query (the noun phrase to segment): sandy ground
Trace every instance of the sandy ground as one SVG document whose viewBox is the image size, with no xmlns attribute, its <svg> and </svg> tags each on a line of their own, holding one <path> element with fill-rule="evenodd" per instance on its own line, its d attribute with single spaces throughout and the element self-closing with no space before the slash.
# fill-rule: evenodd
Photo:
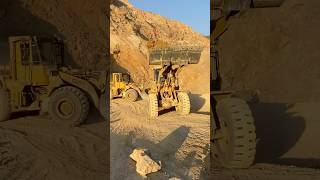
<svg viewBox="0 0 320 180">
<path fill-rule="evenodd" d="M 67 127 L 56 123 L 47 117 L 35 116 L 26 116 L 28 117 L 19 118 L 0 123 L 0 180 L 24 179 L 41 180 L 55 180 L 59 179 L 63 180 L 78 179 L 90 180 L 95 179 L 107 179 L 108 160 L 107 156 L 106 129 L 106 123 L 98 117 L 92 117 L 87 124 L 77 128 Z"/>
<path fill-rule="evenodd" d="M 155 119 L 148 119 L 147 114 L 147 110 L 148 104 L 147 100 L 141 100 L 133 103 L 129 103 L 123 99 L 115 99 L 111 101 L 111 179 L 116 180 L 121 179 L 126 180 L 137 180 L 144 179 L 135 172 L 135 162 L 128 157 L 134 148 L 144 148 L 148 149 L 152 158 L 157 161 L 161 161 L 162 166 L 162 170 L 156 173 L 150 174 L 147 178 L 157 180 L 168 179 L 171 177 L 178 177 L 185 180 L 192 179 L 203 179 L 208 171 L 209 143 L 209 117 L 208 108 L 192 113 L 186 116 L 180 116 L 174 111 L 165 112 Z"/>
<path fill-rule="evenodd" d="M 224 180 L 253 180 L 257 179 L 266 180 L 298 180 L 302 179 L 311 180 L 320 179 L 320 145 L 318 141 L 320 125 L 319 116 L 319 111 L 320 103 L 316 102 L 312 103 L 270 103 L 250 104 L 256 121 L 258 142 L 257 147 L 256 163 L 252 168 L 244 170 L 233 170 L 219 169 L 217 163 L 212 158 L 212 177 Z"/>
</svg>

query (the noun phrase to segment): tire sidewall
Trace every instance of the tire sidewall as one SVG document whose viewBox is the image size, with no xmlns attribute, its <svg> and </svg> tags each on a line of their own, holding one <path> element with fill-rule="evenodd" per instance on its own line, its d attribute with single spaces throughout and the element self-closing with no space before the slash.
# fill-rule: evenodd
<svg viewBox="0 0 320 180">
<path fill-rule="evenodd" d="M 158 102 L 158 98 L 156 94 L 149 94 L 149 117 L 152 118 L 156 118 L 158 115 L 158 109 L 159 111 Z"/>
<path fill-rule="evenodd" d="M 253 162 L 255 153 L 255 149 L 249 152 L 248 149 L 251 147 L 255 147 L 255 140 L 256 136 L 255 133 L 254 120 L 252 116 L 251 110 L 246 102 L 240 99 L 234 98 L 228 98 L 222 100 L 218 102 L 217 107 L 217 114 L 219 118 L 221 125 L 227 124 L 227 128 L 222 129 L 227 133 L 228 139 L 228 144 L 226 149 L 219 146 L 223 140 L 219 140 L 214 144 L 213 149 L 218 156 L 221 165 L 227 168 L 246 168 L 250 166 Z M 247 139 L 252 139 L 250 138 L 254 137 L 254 141 L 247 141 Z M 247 133 L 252 130 L 251 134 Z M 238 139 L 240 135 L 242 138 Z M 243 145 L 240 148 L 239 145 Z M 238 155 L 239 152 L 242 155 Z M 242 129 L 237 129 L 240 127 Z"/>
<path fill-rule="evenodd" d="M 83 113 L 86 117 L 88 114 L 88 112 L 82 112 L 84 111 L 88 111 L 87 109 L 83 109 L 82 104 L 82 103 L 79 96 L 72 91 L 66 89 L 69 88 L 73 88 L 80 92 L 84 94 L 82 91 L 76 88 L 72 87 L 64 87 L 56 90 L 51 96 L 49 100 L 49 104 L 48 109 L 49 109 L 49 113 L 54 120 L 65 121 L 63 122 L 74 126 L 80 125 L 87 118 L 82 117 Z M 74 108 L 72 115 L 69 117 L 64 117 L 60 115 L 57 111 L 59 101 L 63 99 L 67 100 L 73 104 Z"/>
<path fill-rule="evenodd" d="M 175 107 L 177 108 L 175 108 L 178 113 L 182 115 L 186 115 L 190 113 L 190 99 L 188 93 L 184 92 L 178 92 L 178 98 L 179 102 L 178 106 Z"/>
<path fill-rule="evenodd" d="M 11 112 L 10 97 L 9 91 L 7 89 L 1 88 L 0 91 L 0 101 L 1 105 L 0 114 L 0 122 L 8 120 L 10 117 Z"/>
<path fill-rule="evenodd" d="M 125 95 L 125 99 L 126 99 L 131 102 L 135 102 L 138 98 L 138 92 L 134 89 L 131 88 L 131 89 L 126 90 Z"/>
</svg>

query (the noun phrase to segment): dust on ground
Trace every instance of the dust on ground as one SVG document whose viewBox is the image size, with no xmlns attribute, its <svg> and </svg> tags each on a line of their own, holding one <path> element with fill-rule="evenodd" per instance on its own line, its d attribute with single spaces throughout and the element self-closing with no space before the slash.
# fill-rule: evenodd
<svg viewBox="0 0 320 180">
<path fill-rule="evenodd" d="M 184 179 L 199 179 L 205 177 L 209 170 L 209 150 L 210 124 L 209 120 L 210 116 L 208 109 L 205 108 L 201 111 L 194 111 L 190 115 L 184 116 L 179 115 L 173 110 L 160 113 L 159 117 L 155 119 L 148 119 L 148 100 L 141 100 L 136 102 L 130 103 L 123 99 L 116 99 L 111 101 L 111 134 L 110 138 L 111 142 L 111 179 L 135 180 L 144 179 L 135 172 L 135 162 L 129 158 L 129 154 L 136 148 L 144 148 L 148 149 L 152 158 L 156 161 L 161 161 L 162 167 L 161 171 L 148 175 L 149 179 L 159 180 L 164 179 L 168 179 L 171 177 L 178 177 Z"/>
<path fill-rule="evenodd" d="M 69 127 L 53 120 L 45 116 L 39 116 L 26 116 L 0 123 L 0 179 L 12 180 L 15 179 L 53 180 L 60 179 L 64 180 L 73 179 L 105 179 L 108 175 L 108 169 L 109 163 L 107 155 L 107 137 L 106 122 L 100 117 L 90 117 L 88 124 L 78 127 Z"/>
</svg>

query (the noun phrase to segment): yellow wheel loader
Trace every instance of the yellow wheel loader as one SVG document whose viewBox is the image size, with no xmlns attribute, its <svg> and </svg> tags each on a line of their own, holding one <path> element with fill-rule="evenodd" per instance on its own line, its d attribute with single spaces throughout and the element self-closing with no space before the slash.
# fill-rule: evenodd
<svg viewBox="0 0 320 180">
<path fill-rule="evenodd" d="M 76 126 L 81 124 L 86 120 L 91 107 L 98 109 L 105 118 L 107 116 L 106 97 L 106 71 L 85 71 L 66 67 L 64 60 L 64 46 L 62 41 L 56 38 L 47 37 L 25 36 L 18 36 L 16 37 L 9 37 L 10 55 L 10 61 L 8 65 L 1 67 L 0 82 L 0 121 L 8 120 L 13 112 L 26 111 L 33 111 L 38 110 L 43 113 L 48 112 L 52 119 L 57 120 L 61 120 Z"/>
<path fill-rule="evenodd" d="M 130 75 L 125 73 L 112 73 L 112 76 L 110 82 L 110 99 L 116 98 L 119 97 L 123 98 L 131 102 L 136 102 L 139 97 L 139 96 L 143 97 L 141 88 L 136 85 L 133 83 L 131 81 Z"/>
<path fill-rule="evenodd" d="M 219 56 L 217 47 L 219 38 L 227 29 L 230 18 L 242 10 L 253 8 L 278 7 L 282 4 L 283 0 L 211 0 L 211 99 L 210 97 L 212 114 L 211 119 L 211 148 L 214 159 L 217 159 L 221 165 L 227 168 L 247 168 L 254 162 L 256 151 L 256 141 L 255 122 L 247 102 L 234 96 L 233 92 L 227 92 L 221 90 L 222 81 L 219 64 Z"/>
<path fill-rule="evenodd" d="M 189 64 L 196 64 L 199 62 L 201 54 L 203 48 L 194 46 L 179 46 L 175 47 L 164 47 L 150 48 L 149 63 L 153 68 L 154 76 L 153 83 L 149 92 L 149 115 L 152 119 L 158 116 L 159 111 L 170 108 L 174 107 L 178 113 L 182 115 L 186 115 L 190 113 L 190 99 L 188 93 L 181 90 L 179 83 L 179 73 L 183 67 Z"/>
</svg>

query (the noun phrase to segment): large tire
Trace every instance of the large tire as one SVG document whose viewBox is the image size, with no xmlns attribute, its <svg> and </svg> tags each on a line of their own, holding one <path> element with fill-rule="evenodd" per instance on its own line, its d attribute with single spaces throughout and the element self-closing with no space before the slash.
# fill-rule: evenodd
<svg viewBox="0 0 320 180">
<path fill-rule="evenodd" d="M 77 126 L 81 124 L 87 119 L 89 111 L 90 106 L 89 101 L 85 93 L 83 93 L 80 89 L 70 86 L 65 86 L 67 87 L 62 87 L 54 91 L 49 100 L 49 115 L 55 120 L 62 120 L 74 126 Z"/>
<path fill-rule="evenodd" d="M 188 115 L 190 112 L 190 107 L 191 109 L 190 103 L 190 99 L 187 93 L 185 92 L 180 92 L 178 93 L 178 97 L 179 103 L 177 107 L 176 105 L 176 111 L 181 115 Z"/>
<path fill-rule="evenodd" d="M 5 121 L 9 119 L 11 114 L 10 95 L 8 90 L 4 89 L 0 89 L 0 102 L 1 106 L 0 111 L 0 122 Z"/>
<path fill-rule="evenodd" d="M 247 103 L 241 99 L 233 98 L 227 98 L 219 101 L 216 108 L 218 117 L 220 122 L 222 138 L 214 140 L 213 149 L 214 154 L 222 166 L 229 168 L 247 168 L 252 165 L 255 157 L 256 149 L 256 137 L 254 121 L 251 111 Z"/>
<path fill-rule="evenodd" d="M 99 110 L 102 116 L 103 117 L 105 118 L 103 119 L 107 119 L 108 117 L 108 112 L 107 107 L 108 109 L 107 104 L 107 94 L 105 93 L 101 95 L 100 100 Z"/>
<path fill-rule="evenodd" d="M 150 118 L 154 118 L 158 117 L 158 113 L 159 109 L 158 104 L 158 98 L 156 94 L 149 94 L 149 116 Z"/>
<path fill-rule="evenodd" d="M 111 101 L 114 97 L 113 98 L 113 93 L 111 89 L 110 92 L 109 97 Z"/>
<path fill-rule="evenodd" d="M 137 101 L 138 97 L 139 96 L 137 91 L 134 89 L 128 89 L 127 91 L 126 89 L 125 95 L 125 99 L 131 102 L 133 102 Z"/>
</svg>

